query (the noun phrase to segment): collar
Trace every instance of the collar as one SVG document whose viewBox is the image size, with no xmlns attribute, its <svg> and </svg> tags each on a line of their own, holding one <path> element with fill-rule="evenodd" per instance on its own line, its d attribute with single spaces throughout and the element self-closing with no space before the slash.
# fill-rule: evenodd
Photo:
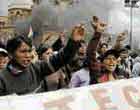
<svg viewBox="0 0 140 110">
<path fill-rule="evenodd" d="M 10 72 L 14 75 L 18 75 L 24 71 L 22 70 L 21 70 L 15 67 L 11 64 L 10 63 L 7 67 Z"/>
</svg>

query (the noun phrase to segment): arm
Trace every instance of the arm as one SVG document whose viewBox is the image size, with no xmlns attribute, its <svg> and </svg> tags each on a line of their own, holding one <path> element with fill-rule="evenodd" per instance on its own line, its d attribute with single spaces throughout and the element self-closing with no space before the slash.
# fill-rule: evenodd
<svg viewBox="0 0 140 110">
<path fill-rule="evenodd" d="M 75 55 L 78 50 L 80 46 L 80 40 L 82 40 L 84 36 L 84 35 L 85 34 L 81 33 L 81 29 L 82 27 L 80 26 L 78 26 L 74 28 L 72 33 L 72 37 L 69 40 L 66 46 L 63 50 L 58 52 L 58 54 L 54 55 L 51 57 L 50 57 L 48 61 L 45 61 L 41 62 L 39 66 L 40 66 L 40 71 L 41 71 L 40 73 L 44 76 L 48 75 L 55 72 L 60 68 L 71 61 Z"/>
<path fill-rule="evenodd" d="M 77 73 L 78 72 L 74 73 L 73 73 L 69 86 L 70 88 L 79 87 L 80 87 L 80 81 L 81 83 L 80 78 Z"/>
<path fill-rule="evenodd" d="M 94 25 L 93 28 L 95 31 L 94 37 L 93 37 L 89 43 L 88 48 L 87 54 L 89 62 L 90 76 L 90 84 L 96 83 L 97 81 L 97 77 L 100 76 L 101 64 L 97 61 L 96 56 L 96 52 L 98 44 L 99 44 L 102 33 L 102 31 L 103 33 L 106 27 L 106 24 L 103 23 L 99 21 L 96 22 L 92 24 Z"/>
<path fill-rule="evenodd" d="M 6 93 L 6 91 L 4 86 L 4 82 L 1 78 L 0 80 L 0 96 L 8 95 Z"/>
<path fill-rule="evenodd" d="M 66 39 L 64 31 L 63 33 L 62 31 L 59 35 L 59 37 L 57 41 L 52 45 L 54 51 L 58 51 L 65 46 L 66 42 Z"/>
<path fill-rule="evenodd" d="M 132 70 L 132 74 L 131 77 L 138 77 L 140 74 L 140 64 L 139 63 L 135 63 L 137 64 L 134 64 L 134 66 Z"/>
<path fill-rule="evenodd" d="M 96 50 L 99 43 L 101 37 L 101 33 L 95 33 L 95 37 L 90 40 L 92 41 L 89 42 L 87 54 L 88 56 L 89 67 L 90 73 L 90 84 L 97 83 L 97 79 L 100 75 L 101 68 L 101 64 L 97 61 L 96 54 Z"/>
<path fill-rule="evenodd" d="M 89 43 L 87 51 L 88 58 L 94 62 L 97 62 L 96 55 L 97 47 L 99 43 L 102 33 L 103 31 L 104 33 L 104 31 L 107 26 L 108 25 L 100 21 L 98 17 L 94 16 L 93 17 L 93 21 L 91 23 L 92 27 L 95 32 L 94 36 L 93 37 Z"/>
<path fill-rule="evenodd" d="M 55 72 L 60 68 L 71 61 L 75 55 L 79 48 L 79 42 L 75 42 L 74 40 L 70 39 L 69 40 L 65 48 L 58 52 L 59 53 L 52 56 L 46 61 L 37 62 L 36 64 L 35 64 L 38 69 L 39 67 L 39 72 L 40 70 L 39 75 L 41 75 L 43 77 L 47 75 L 49 75 Z"/>
<path fill-rule="evenodd" d="M 97 32 L 95 32 L 94 36 L 91 40 L 88 45 L 87 54 L 87 55 L 90 60 L 91 58 L 93 62 L 97 62 L 96 55 L 97 48 L 101 37 L 101 33 Z"/>
<path fill-rule="evenodd" d="M 60 38 L 52 45 L 54 51 L 58 51 L 62 48 L 63 48 L 62 42 Z"/>
</svg>

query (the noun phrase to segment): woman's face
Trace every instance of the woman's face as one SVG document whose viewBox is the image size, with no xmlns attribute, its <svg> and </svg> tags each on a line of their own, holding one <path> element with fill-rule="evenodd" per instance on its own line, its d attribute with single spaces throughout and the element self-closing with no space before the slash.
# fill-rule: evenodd
<svg viewBox="0 0 140 110">
<path fill-rule="evenodd" d="M 117 58 L 113 55 L 109 55 L 104 59 L 103 63 L 104 63 L 107 70 L 111 72 L 113 72 L 115 70 L 117 63 Z"/>
</svg>

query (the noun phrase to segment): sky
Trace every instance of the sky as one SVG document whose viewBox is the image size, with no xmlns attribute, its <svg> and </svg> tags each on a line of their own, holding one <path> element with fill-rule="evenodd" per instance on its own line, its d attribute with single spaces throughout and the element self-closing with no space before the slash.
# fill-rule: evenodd
<svg viewBox="0 0 140 110">
<path fill-rule="evenodd" d="M 8 7 L 8 0 L 0 0 L 0 16 L 4 16 L 8 15 L 8 9 L 7 11 Z"/>
<path fill-rule="evenodd" d="M 110 11 L 109 18 L 109 22 L 112 27 L 110 30 L 112 32 L 117 33 L 124 30 L 128 30 L 130 32 L 130 8 L 124 7 L 124 3 L 123 2 L 125 1 L 121 0 L 113 0 L 114 2 L 113 6 Z M 132 36 L 133 41 L 132 39 L 133 44 L 139 44 L 140 42 L 140 37 L 139 39 L 140 31 L 140 21 L 139 23 L 140 17 L 140 8 L 133 8 L 133 14 L 132 19 L 133 17 L 132 26 L 132 34 L 133 38 Z M 127 36 L 129 37 L 130 34 Z M 140 44 L 139 47 L 140 49 Z"/>
<path fill-rule="evenodd" d="M 87 11 L 87 12 L 92 10 L 92 7 L 95 11 L 96 9 L 97 15 L 98 13 L 100 17 L 105 20 L 107 19 L 107 23 L 108 22 L 110 26 L 109 31 L 109 32 L 113 33 L 117 33 L 124 30 L 128 30 L 129 32 L 130 28 L 130 8 L 128 8 L 124 7 L 124 0 L 77 0 L 80 2 L 87 2 L 91 8 L 87 8 L 87 10 L 85 7 L 85 11 Z M 140 21 L 139 23 L 140 15 L 140 8 L 136 8 L 138 9 L 133 9 L 133 33 L 134 37 L 138 39 L 138 38 L 140 34 Z M 0 0 L 0 16 L 8 15 L 8 10 L 7 12 L 8 6 L 8 1 L 11 1 L 9 0 Z M 103 10 L 104 8 L 105 10 Z M 106 12 L 104 11 L 106 10 Z M 107 16 L 107 18 L 105 17 Z M 106 13 L 106 16 L 105 15 Z"/>
</svg>

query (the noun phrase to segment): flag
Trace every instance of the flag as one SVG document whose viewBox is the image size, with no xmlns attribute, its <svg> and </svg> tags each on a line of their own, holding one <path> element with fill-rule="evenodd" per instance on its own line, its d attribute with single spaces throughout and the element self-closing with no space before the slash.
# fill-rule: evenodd
<svg viewBox="0 0 140 110">
<path fill-rule="evenodd" d="M 30 39 L 33 35 L 33 30 L 31 24 L 30 26 L 28 36 Z"/>
</svg>

